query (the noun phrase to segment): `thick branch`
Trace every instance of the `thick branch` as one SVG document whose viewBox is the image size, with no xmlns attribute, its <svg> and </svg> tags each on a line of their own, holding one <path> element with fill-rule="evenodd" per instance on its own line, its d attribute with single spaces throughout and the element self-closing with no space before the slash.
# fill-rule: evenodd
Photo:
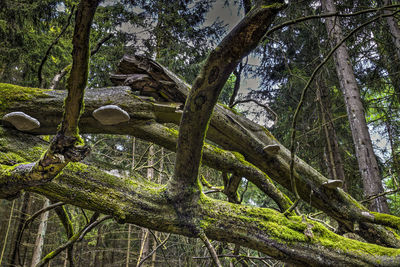
<svg viewBox="0 0 400 267">
<path fill-rule="evenodd" d="M 290 188 L 289 178 L 289 166 L 290 158 L 288 150 L 279 144 L 265 128 L 253 123 L 223 107 L 218 106 L 214 111 L 207 138 L 231 150 L 239 151 L 240 153 L 229 153 L 211 146 L 205 146 L 203 163 L 228 173 L 236 173 L 244 176 L 273 198 L 280 205 L 281 209 L 290 206 L 290 201 L 268 181 L 266 174 L 288 188 Z M 129 87 L 115 87 L 88 90 L 85 97 L 86 110 L 82 115 L 80 128 L 81 132 L 94 133 L 129 134 L 158 144 L 172 150 L 176 149 L 177 133 L 153 121 L 178 123 L 180 116 L 179 108 L 180 104 L 161 104 L 151 103 L 132 95 Z M 308 203 L 331 216 L 347 226 L 349 231 L 353 231 L 353 223 L 366 221 L 363 212 L 369 212 L 340 189 L 331 189 L 321 185 L 328 180 L 301 160 L 297 159 L 296 177 L 300 195 Z M 60 117 L 62 113 L 61 106 L 65 94 L 59 91 L 31 90 L 18 86 L 18 91 L 24 93 L 24 98 L 11 100 L 6 110 L 0 111 L 0 115 L 13 111 L 19 110 L 37 118 L 41 122 L 41 127 L 31 131 L 37 134 L 54 134 Z M 122 107 L 129 113 L 131 121 L 112 126 L 106 126 L 99 123 L 91 114 L 97 108 L 111 102 Z M 371 242 L 376 242 L 394 247 L 399 246 L 399 240 L 389 231 L 380 227 L 369 225 L 360 228 L 359 234 Z M 171 85 L 170 79 L 169 86 L 159 87 L 171 90 L 169 94 L 183 97 L 185 87 L 176 87 L 177 82 Z M 0 194 L 3 199 L 5 194 L 11 191 L 6 187 L 12 180 L 6 175 L 1 181 Z M 281 146 L 276 154 L 267 153 L 262 149 L 267 145 L 277 145 Z M 155 70 L 159 65 L 148 66 L 143 60 L 142 65 L 147 69 Z M 165 80 L 169 77 L 164 74 L 151 73 L 156 77 Z M 255 168 L 254 164 L 248 164 L 250 160 L 261 167 Z M 258 147 L 256 142 L 262 142 Z"/>
<path fill-rule="evenodd" d="M 175 195 L 183 199 L 186 195 L 181 193 L 185 191 L 191 192 L 196 183 L 201 156 L 201 152 L 206 132 L 212 112 L 222 88 L 229 76 L 241 59 L 250 53 L 258 44 L 279 10 L 283 8 L 284 4 L 277 3 L 268 6 L 260 5 L 253 8 L 245 17 L 221 42 L 210 54 L 203 67 L 196 79 L 186 101 L 181 120 L 179 134 L 174 176 L 170 183 L 170 190 L 174 191 Z"/>
<path fill-rule="evenodd" d="M 79 5 L 76 16 L 76 21 L 73 39 L 73 49 L 72 53 L 73 61 L 70 75 L 67 82 L 68 95 L 65 101 L 65 110 L 61 126 L 60 133 L 64 134 L 67 136 L 77 136 L 78 132 L 78 126 L 79 116 L 82 110 L 84 92 L 87 82 L 89 66 L 89 58 L 90 54 L 89 45 L 89 38 L 91 25 L 99 0 L 82 0 Z"/>
</svg>

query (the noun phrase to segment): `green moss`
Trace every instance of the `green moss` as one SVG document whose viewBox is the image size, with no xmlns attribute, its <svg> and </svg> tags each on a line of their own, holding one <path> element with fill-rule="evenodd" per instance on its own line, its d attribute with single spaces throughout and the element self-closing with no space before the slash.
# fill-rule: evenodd
<svg viewBox="0 0 400 267">
<path fill-rule="evenodd" d="M 78 162 L 71 163 L 73 162 L 69 163 L 67 168 L 69 168 L 67 169 L 73 172 L 87 172 L 88 166 L 85 164 Z"/>
<path fill-rule="evenodd" d="M 277 139 L 271 134 L 269 130 L 264 127 L 262 127 L 263 131 L 264 131 L 265 135 L 274 140 L 277 141 Z"/>
<path fill-rule="evenodd" d="M 312 240 L 313 243 L 318 243 L 324 246 L 329 247 L 347 252 L 347 251 L 352 252 L 366 253 L 371 255 L 380 256 L 396 256 L 400 255 L 400 249 L 387 248 L 373 244 L 370 244 L 355 240 L 346 238 L 338 235 L 328 230 L 320 223 L 312 222 L 313 226 L 312 230 L 314 234 L 314 238 Z"/>
<path fill-rule="evenodd" d="M 0 177 L 5 176 L 9 176 L 14 168 L 14 166 L 11 166 L 0 164 Z"/>
<path fill-rule="evenodd" d="M 6 152 L 8 153 L 2 152 L 0 150 L 0 164 L 10 165 L 14 165 L 17 163 L 21 163 L 26 161 L 25 159 L 16 153 L 12 152 Z"/>
<path fill-rule="evenodd" d="M 297 216 L 293 216 L 288 219 L 280 212 L 270 209 L 258 208 L 218 201 L 218 205 L 216 201 L 202 194 L 199 201 L 203 209 L 205 207 L 212 214 L 217 214 L 217 217 L 222 218 L 235 218 L 243 222 L 247 225 L 251 225 L 251 224 L 264 231 L 270 233 L 270 238 L 278 240 L 283 240 L 286 242 L 307 242 L 307 238 L 304 234 L 307 224 L 303 222 L 301 217 Z M 201 222 L 202 227 L 208 227 L 213 223 L 217 222 L 217 219 L 213 218 L 214 216 L 204 218 Z"/>
<path fill-rule="evenodd" d="M 168 127 L 165 128 L 168 133 L 172 136 L 174 137 L 178 137 L 179 133 L 178 130 L 177 130 L 170 128 L 166 128 Z"/>
<path fill-rule="evenodd" d="M 219 104 L 220 106 L 225 108 L 225 109 L 229 110 L 235 114 L 240 115 L 241 115 L 236 109 L 232 108 L 231 108 L 225 104 L 224 104 L 220 102 L 218 102 L 218 106 Z"/>
<path fill-rule="evenodd" d="M 25 101 L 29 100 L 35 97 L 47 97 L 49 96 L 45 93 L 52 90 L 41 89 L 37 88 L 24 87 L 10 84 L 2 83 L 0 83 L 0 111 L 3 111 L 7 109 L 10 104 L 14 102 Z"/>
<path fill-rule="evenodd" d="M 375 221 L 387 226 L 392 226 L 393 228 L 400 229 L 400 217 L 394 216 L 392 215 L 375 212 L 369 212 L 375 217 Z"/>
<path fill-rule="evenodd" d="M 317 222 L 308 220 L 298 216 L 292 216 L 287 218 L 280 212 L 270 209 L 258 208 L 240 205 L 214 200 L 202 194 L 200 200 L 200 204 L 209 216 L 205 216 L 199 223 L 203 228 L 212 227 L 212 224 L 220 223 L 220 218 L 236 218 L 248 225 L 253 225 L 267 233 L 273 239 L 290 243 L 295 242 L 319 244 L 323 246 L 344 252 L 374 255 L 375 256 L 396 256 L 400 255 L 400 249 L 387 248 L 372 244 L 365 243 L 340 236 L 330 231 L 321 224 Z M 309 225 L 313 233 L 313 237 L 309 237 L 304 234 Z"/>
</svg>

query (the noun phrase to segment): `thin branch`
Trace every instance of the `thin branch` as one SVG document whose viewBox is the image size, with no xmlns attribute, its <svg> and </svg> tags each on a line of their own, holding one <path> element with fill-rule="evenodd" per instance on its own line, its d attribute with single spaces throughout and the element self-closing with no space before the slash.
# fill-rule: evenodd
<svg viewBox="0 0 400 267">
<path fill-rule="evenodd" d="M 252 102 L 262 107 L 268 112 L 273 114 L 275 118 L 274 120 L 274 124 L 276 124 L 278 120 L 279 117 L 278 117 L 277 113 L 272 110 L 269 106 L 258 101 L 254 99 L 246 99 L 242 100 L 238 100 L 233 103 L 232 106 L 229 107 L 233 108 L 233 107 L 238 104 Z"/>
<path fill-rule="evenodd" d="M 274 32 L 285 27 L 305 21 L 313 19 L 318 19 L 335 16 L 336 17 L 349 17 L 361 15 L 366 13 L 379 12 L 382 10 L 387 9 L 396 8 L 400 7 L 400 4 L 396 4 L 394 5 L 390 5 L 377 8 L 375 8 L 367 9 L 352 13 L 346 14 L 342 14 L 338 12 L 327 13 L 325 14 L 313 15 L 302 17 L 285 22 L 279 25 L 273 27 L 269 30 L 266 32 L 266 36 L 270 35 Z M 390 16 L 394 16 L 397 12 L 390 14 Z M 264 37 L 262 41 L 265 41 L 266 37 Z"/>
<path fill-rule="evenodd" d="M 171 266 L 165 254 L 164 249 L 165 248 L 161 247 L 161 251 L 163 255 L 164 259 L 168 266 Z M 156 241 L 156 242 L 160 244 L 161 243 L 159 239 L 157 237 L 153 232 L 153 231 L 149 229 L 149 231 L 153 236 Z"/>
<path fill-rule="evenodd" d="M 72 16 L 74 12 L 75 8 L 75 4 L 72 8 L 67 20 L 67 22 L 62 29 L 60 33 L 56 38 L 51 44 L 47 50 L 39 66 L 38 71 L 38 78 L 39 86 L 42 87 L 43 85 L 42 70 L 44 65 L 47 60 L 48 56 L 49 56 L 52 49 L 58 42 L 59 40 L 66 31 L 69 26 L 71 22 Z"/>
<path fill-rule="evenodd" d="M 96 44 L 95 48 L 92 49 L 90 53 L 90 56 L 93 56 L 94 55 L 99 51 L 103 44 L 113 37 L 113 35 L 114 34 L 110 33 L 107 35 Z"/>
<path fill-rule="evenodd" d="M 166 238 L 160 243 L 145 257 L 141 260 L 137 266 L 138 267 L 139 267 L 149 258 L 161 247 L 166 243 L 169 238 L 171 234 L 168 234 Z"/>
<path fill-rule="evenodd" d="M 217 265 L 218 267 L 222 267 L 222 265 L 219 260 L 218 256 L 213 246 L 206 236 L 204 232 L 202 231 L 200 231 L 199 236 L 199 238 L 203 241 L 207 248 L 216 266 Z"/>
<path fill-rule="evenodd" d="M 56 74 L 53 78 L 50 84 L 50 89 L 56 89 L 60 81 L 70 70 L 72 65 L 70 64 L 69 64 Z M 107 36 L 102 39 L 97 43 L 95 48 L 91 50 L 90 55 L 91 57 L 95 55 L 100 49 L 103 44 L 107 41 L 113 37 L 113 35 L 112 34 L 108 34 Z"/>
<path fill-rule="evenodd" d="M 43 258 L 41 260 L 37 265 L 36 267 L 44 267 L 50 260 L 54 258 L 67 248 L 71 246 L 77 242 L 80 242 L 84 237 L 89 232 L 98 225 L 106 220 L 110 219 L 113 217 L 110 215 L 104 216 L 104 217 L 98 220 L 95 219 L 100 215 L 96 212 L 92 217 L 89 223 L 80 231 L 72 236 L 67 242 L 48 254 Z"/>
<path fill-rule="evenodd" d="M 359 202 L 362 203 L 366 203 L 370 201 L 383 196 L 390 195 L 394 194 L 400 191 L 400 188 L 398 188 L 396 189 L 387 191 L 374 195 L 371 196 L 366 199 L 365 199 Z"/>
<path fill-rule="evenodd" d="M 244 258 L 258 260 L 274 260 L 274 258 L 268 257 L 263 257 L 249 256 L 241 255 L 223 254 L 219 254 L 221 255 L 217 255 L 217 257 L 222 258 Z M 192 259 L 209 259 L 212 257 L 210 256 L 205 256 L 201 257 L 192 257 Z"/>
</svg>

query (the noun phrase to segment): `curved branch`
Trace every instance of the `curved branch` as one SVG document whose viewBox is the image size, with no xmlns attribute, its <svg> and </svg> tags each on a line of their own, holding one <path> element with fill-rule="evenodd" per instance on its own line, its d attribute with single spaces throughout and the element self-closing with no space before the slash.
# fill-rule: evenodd
<svg viewBox="0 0 400 267">
<path fill-rule="evenodd" d="M 201 160 L 203 143 L 212 112 L 223 86 L 231 73 L 237 65 L 240 60 L 251 52 L 256 47 L 276 15 L 285 5 L 280 3 L 276 3 L 268 6 L 255 6 L 245 17 L 221 42 L 210 54 L 195 81 L 191 90 L 188 95 L 181 120 L 180 125 L 175 168 L 174 175 L 169 184 L 169 189 L 174 197 L 184 199 L 191 196 L 193 191 L 197 191 L 196 186 L 199 165 Z"/>
<path fill-rule="evenodd" d="M 18 234 L 16 242 L 16 255 L 20 255 L 19 251 L 19 247 L 20 247 L 23 234 L 27 226 L 32 222 L 39 216 L 43 213 L 49 211 L 53 209 L 56 209 L 61 206 L 65 205 L 65 203 L 63 202 L 58 202 L 47 206 L 46 207 L 41 209 L 36 212 L 26 220 L 25 221 L 23 224 L 21 229 Z M 20 262 L 21 262 L 20 258 L 19 261 Z"/>
<path fill-rule="evenodd" d="M 67 22 L 62 29 L 60 33 L 56 38 L 51 44 L 47 50 L 39 66 L 38 71 L 38 78 L 39 86 L 43 88 L 43 84 L 42 70 L 45 63 L 46 62 L 52 48 L 57 44 L 59 40 L 66 31 L 69 26 L 75 9 L 75 5 L 73 5 L 70 14 L 67 19 Z"/>
<path fill-rule="evenodd" d="M 72 236 L 67 242 L 48 254 L 43 258 L 41 260 L 36 266 L 37 267 L 44 267 L 50 260 L 54 258 L 61 253 L 61 252 L 70 247 L 77 242 L 80 242 L 84 237 L 89 232 L 98 225 L 106 220 L 110 219 L 113 217 L 109 215 L 108 215 L 98 220 L 94 220 L 99 215 L 95 213 L 93 216 L 91 221 L 80 231 Z"/>
<path fill-rule="evenodd" d="M 278 116 L 268 105 L 263 104 L 256 100 L 252 99 L 245 99 L 243 100 L 238 100 L 233 103 L 230 107 L 232 108 L 236 105 L 241 103 L 245 103 L 252 102 L 262 107 L 268 112 L 274 115 L 275 119 L 274 120 L 274 124 L 276 124 L 278 120 L 279 117 Z"/>
<path fill-rule="evenodd" d="M 304 102 L 304 99 L 308 89 L 313 81 L 318 72 L 330 58 L 337 49 L 347 40 L 352 36 L 359 30 L 383 17 L 392 16 L 395 14 L 400 12 L 400 10 L 398 10 L 390 14 L 380 15 L 360 25 L 354 29 L 339 42 L 335 45 L 324 59 L 314 70 L 312 74 L 305 87 L 303 88 L 300 99 L 294 114 L 292 121 L 290 141 L 290 176 L 291 186 L 296 198 L 295 204 L 300 198 L 297 188 L 296 181 L 294 177 L 295 153 L 296 126 L 297 122 L 297 118 Z M 289 211 L 296 206 L 294 205 L 287 211 Z"/>
<path fill-rule="evenodd" d="M 342 14 L 339 12 L 335 12 L 323 14 L 313 15 L 302 17 L 288 21 L 273 27 L 269 30 L 266 32 L 266 36 L 270 35 L 274 32 L 288 26 L 296 24 L 300 22 L 301 22 L 313 19 L 318 19 L 335 16 L 336 17 L 349 17 L 356 16 L 368 13 L 377 12 L 379 12 L 383 10 L 386 10 L 400 7 L 400 4 L 397 4 L 393 5 L 389 5 L 376 8 L 367 9 L 352 13 L 346 14 Z M 262 41 L 263 41 L 267 40 L 265 36 Z M 393 13 L 389 16 L 391 16 L 395 15 L 395 13 Z"/>
</svg>

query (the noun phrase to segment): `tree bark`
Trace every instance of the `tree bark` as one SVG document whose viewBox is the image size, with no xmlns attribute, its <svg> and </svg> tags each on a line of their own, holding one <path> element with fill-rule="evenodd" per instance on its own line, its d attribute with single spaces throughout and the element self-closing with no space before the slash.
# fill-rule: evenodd
<svg viewBox="0 0 400 267">
<path fill-rule="evenodd" d="M 372 146 L 372 143 L 365 118 L 364 110 L 359 90 L 351 63 L 351 60 L 346 46 L 343 44 L 338 48 L 334 54 L 334 59 L 341 89 L 343 93 L 354 144 L 360 172 L 362 178 L 364 194 L 366 198 L 383 192 L 382 180 Z M 331 17 L 326 17 L 325 22 L 326 28 L 330 38 L 331 45 L 334 46 L 343 39 L 342 31 L 337 18 Z M 371 210 L 380 212 L 389 213 L 388 205 L 385 197 L 379 197 L 372 201 L 369 206 Z M 336 12 L 336 8 L 334 4 L 333 0 L 321 0 L 322 5 L 324 12 Z"/>
</svg>

